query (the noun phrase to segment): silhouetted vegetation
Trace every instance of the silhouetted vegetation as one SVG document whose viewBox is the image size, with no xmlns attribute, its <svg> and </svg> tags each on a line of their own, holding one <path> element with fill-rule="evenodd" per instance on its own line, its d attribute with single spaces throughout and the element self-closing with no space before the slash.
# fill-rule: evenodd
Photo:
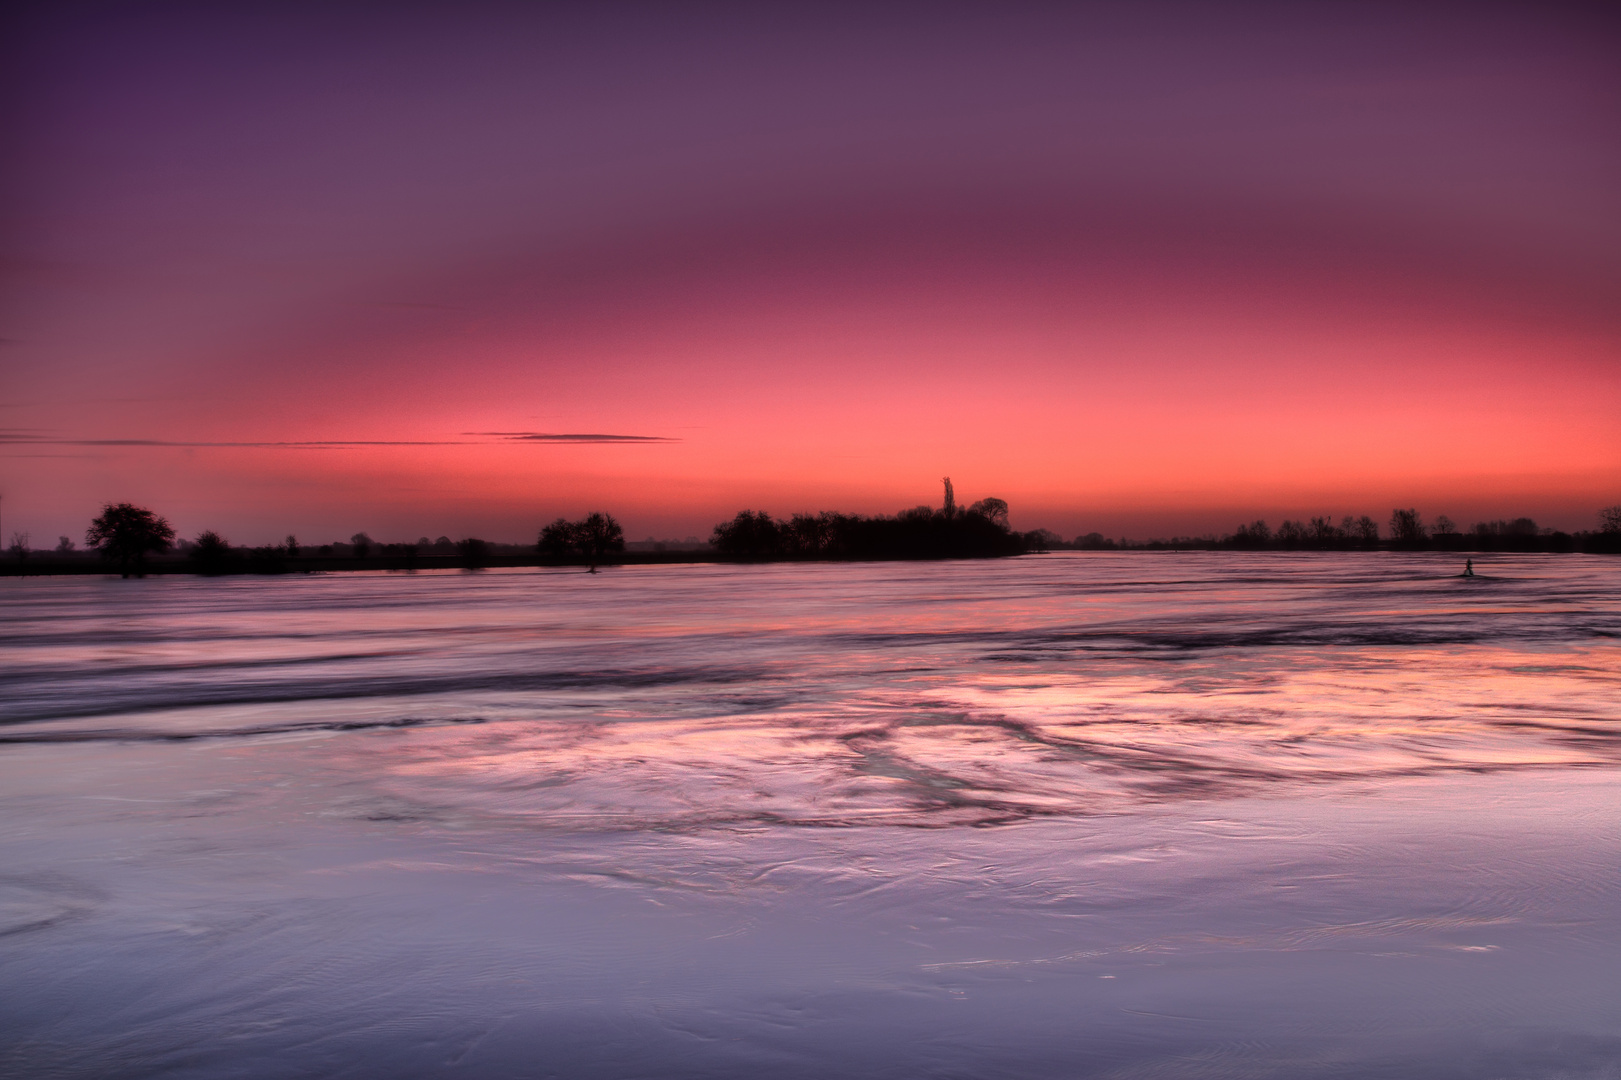
<svg viewBox="0 0 1621 1080">
<path fill-rule="evenodd" d="M 249 572 L 257 574 L 280 574 L 289 572 L 288 554 L 284 545 L 267 545 L 251 549 L 247 554 L 247 568 Z"/>
<path fill-rule="evenodd" d="M 539 533 L 539 564 L 578 564 L 595 569 L 604 562 L 666 563 L 720 558 L 740 561 L 789 560 L 977 558 L 1064 549 L 1085 551 L 1246 550 L 1254 551 L 1389 550 L 1464 552 L 1572 552 L 1621 554 L 1621 503 L 1597 511 L 1597 529 L 1569 533 L 1541 527 L 1529 517 L 1480 521 L 1464 529 L 1442 514 L 1429 526 L 1417 508 L 1392 509 L 1387 539 L 1371 516 L 1313 516 L 1304 521 L 1286 519 L 1274 529 L 1263 518 L 1239 524 L 1232 533 L 1140 541 L 1110 538 L 1094 530 L 1068 541 L 1045 528 L 1019 533 L 1009 528 L 1007 503 L 989 497 L 962 508 L 947 477 L 942 508 L 918 506 L 889 517 L 822 512 L 777 519 L 765 511 L 747 510 L 716 526 L 709 544 L 697 539 L 625 543 L 623 529 L 612 516 L 596 512 L 574 522 L 559 518 Z M 127 577 L 151 572 L 208 574 L 365 571 L 536 566 L 536 547 L 471 538 L 379 544 L 363 531 L 346 543 L 303 545 L 290 533 L 283 543 L 254 548 L 233 547 L 214 529 L 175 543 L 174 531 L 162 517 L 128 503 L 106 504 L 85 534 L 89 551 L 79 553 L 70 537 L 61 537 L 53 550 L 30 549 L 26 533 L 14 533 L 0 575 L 94 573 L 97 555 Z M 178 558 L 147 560 L 177 547 Z"/>
<path fill-rule="evenodd" d="M 587 564 L 593 573 L 608 556 L 624 552 L 623 528 L 611 515 L 598 512 L 574 522 L 559 518 L 544 528 L 539 535 L 538 550 L 545 561 L 560 564 Z"/>
<path fill-rule="evenodd" d="M 133 573 L 139 576 L 144 569 L 147 555 L 166 552 L 174 541 L 175 533 L 167 521 L 149 510 L 126 503 L 104 505 L 102 513 L 94 519 L 86 534 L 86 545 L 95 549 L 105 558 L 117 564 L 122 577 L 127 578 Z"/>
<path fill-rule="evenodd" d="M 1006 529 L 1009 524 L 1008 516 L 1009 510 L 1008 505 L 1003 499 L 992 497 L 987 497 L 976 502 L 968 508 L 968 513 L 981 516 Z"/>
<path fill-rule="evenodd" d="M 1421 514 L 1415 509 L 1394 509 L 1391 514 L 1390 527 L 1392 540 L 1398 545 L 1411 548 L 1422 546 L 1428 535 L 1428 531 L 1423 522 Z"/>
<path fill-rule="evenodd" d="M 1072 550 L 1210 550 L 1226 548 L 1247 550 L 1403 550 L 1621 553 L 1621 505 L 1599 511 L 1600 530 L 1570 533 L 1540 527 L 1530 518 L 1480 522 L 1463 531 L 1447 515 L 1438 515 L 1430 527 L 1416 508 L 1396 509 L 1391 512 L 1389 538 L 1381 539 L 1379 526 L 1370 515 L 1342 517 L 1336 526 L 1331 515 L 1315 516 L 1306 521 L 1284 520 L 1274 532 L 1264 520 L 1243 523 L 1226 536 L 1210 535 L 1151 540 L 1146 542 L 1114 541 L 1094 532 L 1078 536 L 1071 542 L 1051 545 Z"/>
<path fill-rule="evenodd" d="M 768 512 L 746 510 L 715 527 L 710 543 L 719 554 L 741 560 L 798 559 L 923 559 L 991 557 L 1021 554 L 1032 544 L 1040 546 L 1051 533 L 1019 535 L 1007 527 L 1007 504 L 999 499 L 984 499 L 963 510 L 957 508 L 950 480 L 945 479 L 945 503 L 939 511 L 922 505 L 889 517 L 870 517 L 825 511 L 818 514 L 797 514 L 786 520 L 774 519 Z"/>
<path fill-rule="evenodd" d="M 186 555 L 199 573 L 209 575 L 223 574 L 229 571 L 234 560 L 233 553 L 227 541 L 212 529 L 199 534 L 192 542 Z"/>
<path fill-rule="evenodd" d="M 466 538 L 456 542 L 456 549 L 462 566 L 466 569 L 473 570 L 480 569 L 488 565 L 490 552 L 488 543 L 482 539 L 474 538 Z"/>
<path fill-rule="evenodd" d="M 1059 534 L 1043 528 L 1039 528 L 1022 534 L 1026 551 L 1039 553 L 1062 547 L 1064 542 Z"/>
<path fill-rule="evenodd" d="M 1271 531 L 1267 523 L 1263 520 L 1257 520 L 1250 523 L 1239 525 L 1230 540 L 1231 546 L 1243 548 L 1258 548 L 1266 545 L 1271 540 Z"/>
</svg>

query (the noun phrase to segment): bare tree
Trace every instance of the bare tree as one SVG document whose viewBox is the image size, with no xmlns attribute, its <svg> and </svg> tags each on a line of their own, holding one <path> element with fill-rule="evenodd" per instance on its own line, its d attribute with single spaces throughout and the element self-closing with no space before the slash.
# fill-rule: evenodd
<svg viewBox="0 0 1621 1080">
<path fill-rule="evenodd" d="M 833 544 L 837 525 L 836 515 L 824 512 L 820 514 L 801 513 L 793 515 L 790 521 L 779 525 L 778 532 L 786 553 L 793 556 L 814 557 L 825 554 Z"/>
<path fill-rule="evenodd" d="M 1251 523 L 1238 525 L 1231 542 L 1236 546 L 1243 547 L 1261 547 L 1271 540 L 1271 529 L 1266 521 L 1259 519 Z"/>
<path fill-rule="evenodd" d="M 542 530 L 539 539 L 539 548 L 542 555 L 557 561 L 583 560 L 589 564 L 590 572 L 595 573 L 598 565 L 610 554 L 624 551 L 623 529 L 611 515 L 596 512 L 572 523 L 560 517 Z M 768 523 L 770 516 L 761 514 Z"/>
<path fill-rule="evenodd" d="M 1411 545 L 1420 543 L 1425 539 L 1427 531 L 1423 523 L 1420 513 L 1414 508 L 1407 509 L 1394 509 L 1391 514 L 1390 523 L 1392 538 L 1398 542 Z"/>
<path fill-rule="evenodd" d="M 1610 534 L 1621 533 L 1621 503 L 1602 509 L 1599 514 L 1602 532 Z"/>
<path fill-rule="evenodd" d="M 943 477 L 944 495 L 943 511 L 946 518 L 951 519 L 956 515 L 956 505 L 952 480 L 948 477 Z"/>
</svg>

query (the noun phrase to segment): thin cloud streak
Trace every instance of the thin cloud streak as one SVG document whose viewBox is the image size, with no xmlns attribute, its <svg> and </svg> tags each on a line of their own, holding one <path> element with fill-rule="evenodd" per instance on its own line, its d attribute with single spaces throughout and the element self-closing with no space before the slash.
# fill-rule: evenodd
<svg viewBox="0 0 1621 1080">
<path fill-rule="evenodd" d="M 568 433 L 560 434 L 521 432 L 469 432 L 464 434 L 471 436 L 481 436 L 501 438 L 506 441 L 562 443 L 665 443 L 682 441 L 672 437 L 592 433 Z"/>
<path fill-rule="evenodd" d="M 524 442 L 561 444 L 654 443 L 676 442 L 681 440 L 665 437 L 610 434 L 483 433 L 464 433 L 470 436 L 487 437 L 450 440 L 317 440 L 295 441 L 193 441 L 142 439 L 68 439 L 11 432 L 0 432 L 0 444 L 97 447 L 318 449 L 336 449 L 356 447 L 423 447 L 495 445 L 488 439 L 496 438 L 503 442 Z"/>
</svg>

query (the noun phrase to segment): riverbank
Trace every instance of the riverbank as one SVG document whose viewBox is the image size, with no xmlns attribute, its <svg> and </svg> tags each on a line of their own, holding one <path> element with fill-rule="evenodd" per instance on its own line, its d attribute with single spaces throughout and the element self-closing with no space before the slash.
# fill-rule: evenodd
<svg viewBox="0 0 1621 1080">
<path fill-rule="evenodd" d="M 473 560 L 462 554 L 386 554 L 361 558 L 350 555 L 274 556 L 245 553 L 206 571 L 186 555 L 150 559 L 141 573 L 145 576 L 186 575 L 219 576 L 300 574 L 369 571 L 402 572 L 536 567 L 586 570 L 585 563 L 549 560 L 532 553 L 490 553 Z M 1025 553 L 1036 555 L 1069 552 L 1096 554 L 1172 554 L 1186 551 L 1266 556 L 1414 554 L 1465 556 L 1522 554 L 1621 554 L 1621 545 L 1562 545 L 1508 550 L 1483 546 L 1412 549 L 1387 542 L 1367 549 L 1335 550 L 1273 548 L 1257 550 L 1215 545 L 1175 545 L 1155 541 L 1141 546 L 1093 549 L 1065 546 Z M 627 551 L 611 555 L 597 564 L 601 567 L 705 563 L 892 562 L 942 561 L 943 557 L 926 555 L 855 559 L 821 558 L 748 558 L 707 550 L 688 549 L 664 551 Z M 37 552 L 24 559 L 0 559 L 0 577 L 118 575 L 116 566 L 88 552 L 65 555 Z"/>
<path fill-rule="evenodd" d="M 148 560 L 142 572 L 145 576 L 206 574 L 213 576 L 252 574 L 264 575 L 374 571 L 404 572 L 432 570 L 562 566 L 576 566 L 542 559 L 535 554 L 485 554 L 473 565 L 461 554 L 382 555 L 359 558 L 352 556 L 308 556 L 263 558 L 248 554 L 206 572 L 187 556 L 169 557 Z M 118 575 L 118 567 L 91 554 L 62 556 L 40 553 L 19 561 L 13 558 L 0 561 L 0 576 Z M 615 554 L 599 565 L 636 565 L 732 561 L 708 551 L 669 551 L 665 552 L 628 552 Z"/>
</svg>

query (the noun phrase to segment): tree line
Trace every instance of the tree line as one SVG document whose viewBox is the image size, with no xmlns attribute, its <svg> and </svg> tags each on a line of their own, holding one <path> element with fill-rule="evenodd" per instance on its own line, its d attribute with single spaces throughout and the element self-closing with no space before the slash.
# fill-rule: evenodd
<svg viewBox="0 0 1621 1080">
<path fill-rule="evenodd" d="M 1114 550 L 1130 548 L 1277 550 L 1359 550 L 1527 551 L 1621 553 L 1621 504 L 1600 510 L 1597 529 L 1572 533 L 1541 527 L 1530 517 L 1482 521 L 1462 530 L 1445 514 L 1428 523 L 1417 508 L 1393 508 L 1384 531 L 1371 516 L 1313 517 L 1303 520 L 1284 519 L 1275 530 L 1264 519 L 1239 524 L 1232 533 L 1136 543 L 1111 540 L 1094 531 L 1065 544 L 1050 533 L 1044 538 L 1048 546 L 1085 550 Z"/>
<path fill-rule="evenodd" d="M 918 506 L 891 516 L 867 516 L 826 511 L 780 519 L 760 510 L 745 510 L 714 527 L 709 543 L 716 554 L 735 560 L 814 559 L 921 559 L 997 557 L 1058 548 L 1089 550 L 1189 548 L 1324 550 L 1376 549 L 1486 551 L 1575 551 L 1621 553 L 1621 503 L 1599 511 L 1599 529 L 1572 534 L 1540 527 L 1528 517 L 1479 522 L 1462 531 L 1445 514 L 1428 523 L 1416 508 L 1393 509 L 1384 534 L 1369 515 L 1284 520 L 1274 531 L 1264 519 L 1243 523 L 1225 536 L 1183 537 L 1137 544 L 1110 540 L 1095 531 L 1068 542 L 1043 528 L 1020 534 L 1009 527 L 1007 502 L 993 497 L 958 508 L 950 480 L 945 478 L 943 507 Z M 296 568 L 335 568 L 327 562 L 312 567 L 312 560 L 385 560 L 390 568 L 412 568 L 421 549 L 455 557 L 457 564 L 472 570 L 529 551 L 544 565 L 585 565 L 592 571 L 624 553 L 624 530 L 611 515 L 597 511 L 575 521 L 559 518 L 541 529 L 534 548 L 496 544 L 476 538 L 378 545 L 364 532 L 353 535 L 348 545 L 323 545 L 311 551 L 289 534 L 283 543 L 248 549 L 234 548 L 215 530 L 206 530 L 191 541 L 179 541 L 192 570 L 206 574 L 246 572 L 277 573 Z M 177 547 L 175 531 L 165 518 L 129 503 L 106 504 L 85 533 L 86 545 L 127 577 L 144 573 L 149 558 Z M 73 541 L 62 536 L 56 554 L 74 555 Z M 25 537 L 10 548 L 20 560 L 29 555 Z"/>
<path fill-rule="evenodd" d="M 560 518 L 541 530 L 536 546 L 503 545 L 472 537 L 451 541 L 448 537 L 403 544 L 378 544 L 365 532 L 355 533 L 347 544 L 302 545 L 291 533 L 282 543 L 249 548 L 235 547 L 216 530 L 205 530 L 191 540 L 179 540 L 169 521 L 149 510 L 129 503 L 105 504 L 86 532 L 86 547 L 114 566 L 123 577 L 141 576 L 148 570 L 151 557 L 175 551 L 184 556 L 188 569 L 207 575 L 242 573 L 283 573 L 295 569 L 333 569 L 342 564 L 412 569 L 424 550 L 440 557 L 432 565 L 445 565 L 444 556 L 453 555 L 455 564 L 472 570 L 487 566 L 496 558 L 529 555 L 527 560 L 553 564 L 583 564 L 592 568 L 624 549 L 623 530 L 610 514 L 594 513 L 572 523 Z M 63 537 L 55 552 L 59 555 L 78 555 L 70 539 Z M 12 552 L 25 559 L 27 553 L 25 543 L 18 543 Z"/>
<path fill-rule="evenodd" d="M 741 511 L 729 521 L 715 525 L 710 543 L 718 554 L 740 560 L 903 559 L 978 558 L 1017 555 L 1029 549 L 1025 536 L 1009 528 L 1007 503 L 999 498 L 986 498 L 959 509 L 950 479 L 944 478 L 944 505 L 938 509 L 923 504 L 892 516 L 867 516 L 834 512 L 802 513 L 780 520 L 763 511 Z"/>
</svg>

